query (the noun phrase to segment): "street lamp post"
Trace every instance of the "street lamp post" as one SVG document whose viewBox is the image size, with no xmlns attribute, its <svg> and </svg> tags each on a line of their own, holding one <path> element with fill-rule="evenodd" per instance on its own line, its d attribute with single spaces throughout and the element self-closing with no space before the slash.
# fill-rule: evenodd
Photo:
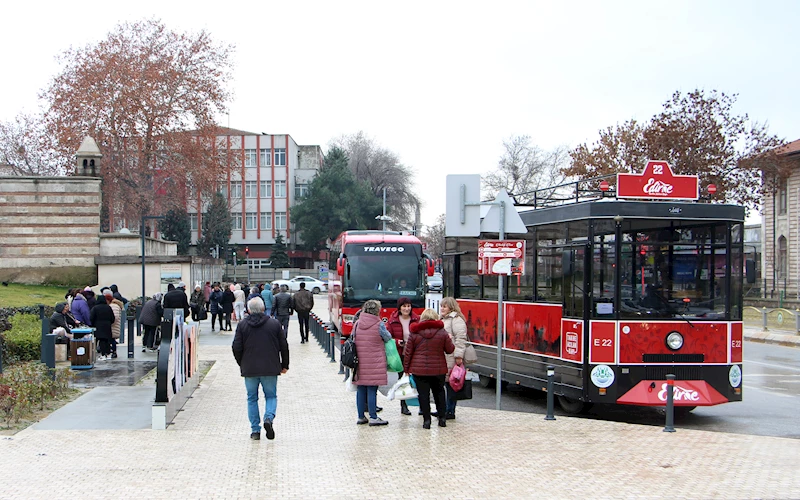
<svg viewBox="0 0 800 500">
<path fill-rule="evenodd" d="M 140 229 L 141 243 L 141 260 L 142 268 L 141 272 L 142 284 L 141 297 L 142 303 L 140 307 L 144 305 L 146 295 L 145 294 L 145 252 L 145 225 L 147 220 L 153 220 L 164 219 L 164 216 L 151 216 L 143 215 L 141 221 Z M 129 335 L 130 339 L 128 342 L 128 357 L 133 358 L 133 338 L 132 331 Z"/>
</svg>

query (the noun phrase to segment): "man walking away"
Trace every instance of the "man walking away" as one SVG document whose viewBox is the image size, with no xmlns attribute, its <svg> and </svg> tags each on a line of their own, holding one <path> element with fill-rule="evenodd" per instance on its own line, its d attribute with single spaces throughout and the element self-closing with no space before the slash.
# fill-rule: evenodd
<svg viewBox="0 0 800 500">
<path fill-rule="evenodd" d="M 259 298 L 253 298 L 246 304 L 251 314 L 246 318 L 240 321 L 237 327 L 232 346 L 233 353 L 245 382 L 248 406 L 248 416 L 251 426 L 251 440 L 260 440 L 261 419 L 258 406 L 258 389 L 260 385 L 265 398 L 265 408 L 263 424 L 267 439 L 273 440 L 275 436 L 273 425 L 277 407 L 277 376 L 287 373 L 289 366 L 289 350 L 287 340 L 278 321 L 266 315 L 263 301 Z"/>
<path fill-rule="evenodd" d="M 309 325 L 309 315 L 314 306 L 314 302 L 313 293 L 305 289 L 306 283 L 302 282 L 299 284 L 300 290 L 294 294 L 293 298 L 294 302 L 294 308 L 297 313 L 299 322 L 301 338 L 301 344 L 308 341 Z"/>
<path fill-rule="evenodd" d="M 184 282 L 180 282 L 176 288 L 170 291 L 164 296 L 163 305 L 164 310 L 172 308 L 183 309 L 184 313 L 184 320 L 188 320 L 190 317 L 190 308 L 188 298 L 186 294 L 186 286 Z"/>
<path fill-rule="evenodd" d="M 293 312 L 294 306 L 292 297 L 287 292 L 288 288 L 285 284 L 280 287 L 280 292 L 274 297 L 273 306 L 273 314 L 280 323 L 283 329 L 284 334 L 288 339 L 288 329 L 289 319 Z"/>
</svg>

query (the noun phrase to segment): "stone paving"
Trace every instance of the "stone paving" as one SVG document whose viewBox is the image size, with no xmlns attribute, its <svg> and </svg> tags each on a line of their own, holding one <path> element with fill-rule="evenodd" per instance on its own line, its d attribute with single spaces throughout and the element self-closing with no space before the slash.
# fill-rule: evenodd
<svg viewBox="0 0 800 500">
<path fill-rule="evenodd" d="M 243 382 L 228 345 L 201 345 L 200 358 L 217 361 L 199 388 L 168 430 L 38 430 L 31 428 L 0 441 L 0 499 L 65 498 L 425 498 L 800 498 L 800 440 L 678 429 L 676 433 L 663 433 L 662 428 L 566 417 L 548 423 L 541 414 L 461 408 L 446 428 L 421 429 L 421 416 L 400 416 L 399 403 L 379 398 L 388 427 L 356 426 L 355 394 L 345 392 L 337 364 L 330 363 L 316 342 L 300 345 L 296 320 L 290 326 L 291 370 L 279 379 L 275 440 L 250 441 Z"/>
</svg>

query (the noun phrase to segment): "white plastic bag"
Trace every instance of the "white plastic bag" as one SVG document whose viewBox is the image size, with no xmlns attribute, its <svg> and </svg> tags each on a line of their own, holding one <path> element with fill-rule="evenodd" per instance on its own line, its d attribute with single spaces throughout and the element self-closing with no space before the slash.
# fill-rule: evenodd
<svg viewBox="0 0 800 500">
<path fill-rule="evenodd" d="M 353 383 L 353 376 L 352 373 L 345 381 L 346 392 L 357 392 L 357 385 Z"/>
<path fill-rule="evenodd" d="M 391 389 L 398 380 L 399 373 L 395 372 L 387 372 L 387 384 L 378 387 L 378 391 L 384 396 L 388 397 L 388 394 Z"/>
<path fill-rule="evenodd" d="M 391 400 L 397 399 L 402 400 L 412 399 L 418 397 L 418 393 L 416 389 L 412 387 L 408 374 L 404 374 L 392 387 L 389 391 L 387 398 Z"/>
</svg>

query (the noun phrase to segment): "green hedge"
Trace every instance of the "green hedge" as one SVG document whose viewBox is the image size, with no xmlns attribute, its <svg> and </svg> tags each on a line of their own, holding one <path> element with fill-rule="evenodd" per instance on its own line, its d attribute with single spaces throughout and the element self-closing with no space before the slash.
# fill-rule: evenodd
<svg viewBox="0 0 800 500">
<path fill-rule="evenodd" d="M 38 315 L 38 307 L 37 314 L 16 314 L 6 319 L 10 322 L 11 329 L 0 334 L 0 352 L 2 356 L 3 365 L 5 366 L 12 363 L 39 360 L 41 356 L 41 321 Z"/>
</svg>

